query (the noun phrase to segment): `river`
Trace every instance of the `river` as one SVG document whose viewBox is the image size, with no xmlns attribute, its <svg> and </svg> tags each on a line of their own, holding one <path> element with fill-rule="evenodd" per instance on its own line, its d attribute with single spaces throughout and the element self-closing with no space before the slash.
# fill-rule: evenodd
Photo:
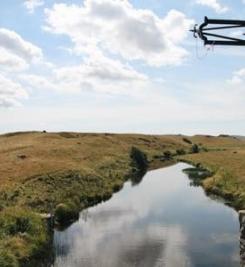
<svg viewBox="0 0 245 267">
<path fill-rule="evenodd" d="M 190 181 L 187 176 L 182 170 L 190 166 L 184 163 L 180 163 L 173 166 L 156 170 L 150 171 L 145 175 L 140 183 L 136 185 L 130 182 L 126 182 L 122 190 L 114 194 L 111 199 L 81 212 L 79 220 L 64 231 L 55 231 L 54 237 L 55 257 L 54 267 L 166 267 L 240 267 L 239 246 L 239 225 L 237 213 L 233 209 L 226 206 L 222 203 L 208 198 L 201 187 L 194 187 L 190 185 Z"/>
</svg>

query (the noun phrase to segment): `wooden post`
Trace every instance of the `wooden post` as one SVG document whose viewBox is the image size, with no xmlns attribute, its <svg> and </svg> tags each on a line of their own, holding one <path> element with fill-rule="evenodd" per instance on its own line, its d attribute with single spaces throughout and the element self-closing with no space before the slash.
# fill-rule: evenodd
<svg viewBox="0 0 245 267">
<path fill-rule="evenodd" d="M 245 210 L 240 210 L 239 213 L 240 230 L 240 255 L 241 267 L 245 267 Z"/>
</svg>

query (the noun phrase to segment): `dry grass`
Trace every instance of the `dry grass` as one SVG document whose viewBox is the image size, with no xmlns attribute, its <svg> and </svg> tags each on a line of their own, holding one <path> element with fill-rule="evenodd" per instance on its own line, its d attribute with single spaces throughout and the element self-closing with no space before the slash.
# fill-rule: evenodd
<svg viewBox="0 0 245 267">
<path fill-rule="evenodd" d="M 29 133 L 13 133 L 0 136 L 0 209 L 6 206 L 18 206 L 27 207 L 39 212 L 53 212 L 56 205 L 65 201 L 77 202 L 78 198 L 85 206 L 98 200 L 110 197 L 115 190 L 123 185 L 126 176 L 130 170 L 130 149 L 135 146 L 144 151 L 150 160 L 158 156 L 162 156 L 164 152 L 168 150 L 174 152 L 179 148 L 189 150 L 191 144 L 186 144 L 181 136 L 158 136 L 122 134 L 116 135 L 112 134 L 72 133 L 52 133 L 33 132 Z"/>
<path fill-rule="evenodd" d="M 125 177 L 130 170 L 130 149 L 134 146 L 145 152 L 154 167 L 167 163 L 155 160 L 162 157 L 165 151 L 170 151 L 173 155 L 177 150 L 184 150 L 188 153 L 194 143 L 201 147 L 201 153 L 195 154 L 190 154 L 180 157 L 195 163 L 199 163 L 215 171 L 215 176 L 204 181 L 204 186 L 208 191 L 214 189 L 220 194 L 232 196 L 236 198 L 235 206 L 245 207 L 245 141 L 230 137 L 223 137 L 201 136 L 188 137 L 180 135 L 172 136 L 160 136 L 121 134 L 117 135 L 111 134 L 57 133 L 50 133 L 32 132 L 30 133 L 13 133 L 0 136 L 0 218 L 2 218 L 2 227 L 0 233 L 0 254 L 14 264 L 5 266 L 19 266 L 16 260 L 28 258 L 34 254 L 38 253 L 40 235 L 29 241 L 28 246 L 24 245 L 26 241 L 25 237 L 19 235 L 9 236 L 8 231 L 9 225 L 16 224 L 15 212 L 11 215 L 10 211 L 24 209 L 27 217 L 33 222 L 33 228 L 38 227 L 38 219 L 35 212 L 53 212 L 57 204 L 64 203 L 69 206 L 84 207 L 110 197 L 114 191 L 119 190 L 125 181 Z M 42 240 L 48 240 L 43 227 L 42 234 Z M 6 246 L 6 239 L 11 241 Z M 6 211 L 10 212 L 7 217 Z"/>
<path fill-rule="evenodd" d="M 128 157 L 128 151 L 132 145 L 138 146 L 151 154 L 160 152 L 165 149 L 174 149 L 178 146 L 185 146 L 180 141 L 176 143 L 176 138 L 170 137 L 160 137 L 137 135 L 83 134 L 68 133 L 27 133 L 8 136 L 0 136 L 0 177 L 1 187 L 14 184 L 25 181 L 34 175 L 44 174 L 56 171 L 71 170 L 79 170 L 88 172 L 92 172 L 97 169 L 117 161 L 127 161 Z M 25 159 L 20 157 L 25 155 Z"/>
<path fill-rule="evenodd" d="M 161 155 L 168 150 L 173 153 L 178 149 L 190 150 L 191 145 L 183 140 L 185 138 L 196 144 L 209 150 L 198 154 L 192 154 L 184 157 L 196 163 L 200 162 L 213 170 L 224 169 L 235 177 L 236 181 L 242 184 L 245 179 L 245 141 L 230 137 L 197 136 L 191 137 L 187 137 L 179 135 L 173 136 L 159 136 L 123 134 L 116 135 L 112 134 L 66 133 L 53 133 L 31 132 L 29 133 L 13 133 L 0 136 L 0 192 L 11 192 L 12 196 L 4 198 L 15 198 L 17 196 L 22 204 L 29 203 L 36 200 L 33 196 L 37 195 L 39 200 L 43 197 L 47 203 L 49 201 L 54 202 L 58 201 L 57 195 L 61 195 L 66 189 L 67 178 L 64 186 L 59 178 L 55 183 L 56 176 L 61 176 L 67 172 L 76 172 L 85 177 L 93 176 L 107 184 L 110 179 L 111 186 L 113 186 L 113 179 L 108 176 L 122 176 L 114 183 L 121 183 L 129 168 L 129 152 L 132 146 L 136 146 L 146 152 L 150 161 L 154 156 Z M 89 190 L 88 185 L 84 184 L 84 191 Z M 22 198 L 28 198 L 28 201 L 22 201 Z M 38 179 L 43 175 L 46 179 Z"/>
<path fill-rule="evenodd" d="M 238 209 L 245 209 L 245 144 L 244 139 L 239 140 L 235 139 L 228 138 L 222 139 L 216 141 L 218 141 L 215 145 L 208 143 L 203 142 L 207 148 L 208 146 L 210 151 L 206 152 L 186 155 L 182 158 L 195 164 L 199 163 L 203 166 L 209 169 L 216 174 L 212 177 L 207 179 L 202 183 L 207 192 L 219 194 L 228 200 L 232 206 Z M 228 139 L 230 139 L 230 143 Z"/>
</svg>

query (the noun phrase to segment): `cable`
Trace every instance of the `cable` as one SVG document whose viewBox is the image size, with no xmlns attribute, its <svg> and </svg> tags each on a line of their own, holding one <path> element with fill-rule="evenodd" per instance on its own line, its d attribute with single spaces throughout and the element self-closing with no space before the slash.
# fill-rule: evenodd
<svg viewBox="0 0 245 267">
<path fill-rule="evenodd" d="M 207 57 L 208 53 L 209 52 L 211 51 L 211 47 L 207 47 L 206 52 L 202 55 L 199 54 L 199 40 L 200 39 L 196 38 L 196 48 L 195 46 L 196 50 L 196 55 L 197 59 L 202 60 Z M 213 44 L 212 49 L 214 45 L 215 44 Z"/>
</svg>

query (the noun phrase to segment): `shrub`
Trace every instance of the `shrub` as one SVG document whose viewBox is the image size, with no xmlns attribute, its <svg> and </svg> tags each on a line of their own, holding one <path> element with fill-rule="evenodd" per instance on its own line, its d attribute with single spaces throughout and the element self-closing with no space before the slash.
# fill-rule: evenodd
<svg viewBox="0 0 245 267">
<path fill-rule="evenodd" d="M 1 212 L 0 221 L 1 230 L 4 231 L 5 234 L 13 236 L 13 235 L 17 235 L 20 233 L 27 233 L 31 235 L 35 234 L 36 233 L 41 233 L 45 232 L 45 228 L 40 217 L 36 214 L 26 209 L 10 208 L 6 208 L 5 210 Z"/>
<path fill-rule="evenodd" d="M 185 138 L 182 139 L 182 140 L 187 143 L 189 144 L 193 144 L 192 143 L 189 139 Z"/>
<path fill-rule="evenodd" d="M 172 153 L 169 151 L 165 151 L 164 154 L 164 159 L 169 160 L 172 158 Z"/>
<path fill-rule="evenodd" d="M 1 211 L 0 218 L 0 267 L 14 267 L 19 266 L 19 263 L 29 258 L 33 257 L 42 258 L 45 253 L 46 253 L 45 249 L 47 245 L 50 241 L 48 234 L 48 230 L 46 224 L 39 215 L 27 209 L 17 207 L 12 208 L 7 208 Z"/>
<path fill-rule="evenodd" d="M 78 219 L 79 215 L 79 213 L 78 209 L 75 204 L 69 203 L 67 204 L 61 203 L 56 206 L 56 207 L 54 215 L 55 217 L 56 222 L 62 225 Z"/>
<path fill-rule="evenodd" d="M 208 170 L 203 168 L 200 165 L 194 168 L 187 168 L 183 170 L 188 176 L 191 181 L 191 186 L 200 186 L 202 184 L 203 180 L 207 178 L 212 176 L 214 174 Z"/>
<path fill-rule="evenodd" d="M 130 155 L 130 159 L 131 157 L 133 167 L 135 167 L 140 171 L 144 171 L 146 170 L 148 166 L 148 162 L 146 154 L 139 149 L 135 147 L 132 147 L 131 150 Z"/>
<path fill-rule="evenodd" d="M 226 134 L 220 134 L 219 137 L 225 138 L 229 138 L 230 136 Z"/>
<path fill-rule="evenodd" d="M 19 265 L 16 258 L 13 254 L 10 253 L 12 252 L 8 252 L 5 250 L 0 248 L 0 266 L 3 267 L 18 267 Z"/>
<path fill-rule="evenodd" d="M 17 217 L 15 221 L 13 222 L 14 223 L 9 225 L 9 234 L 11 235 L 15 235 L 19 233 L 21 233 L 30 232 L 32 225 L 31 227 L 31 223 L 30 218 L 26 217 Z"/>
<path fill-rule="evenodd" d="M 199 153 L 199 148 L 197 144 L 194 144 L 191 148 L 191 153 Z"/>
<path fill-rule="evenodd" d="M 185 155 L 186 153 L 187 152 L 183 149 L 177 149 L 176 152 L 177 155 Z"/>
</svg>

